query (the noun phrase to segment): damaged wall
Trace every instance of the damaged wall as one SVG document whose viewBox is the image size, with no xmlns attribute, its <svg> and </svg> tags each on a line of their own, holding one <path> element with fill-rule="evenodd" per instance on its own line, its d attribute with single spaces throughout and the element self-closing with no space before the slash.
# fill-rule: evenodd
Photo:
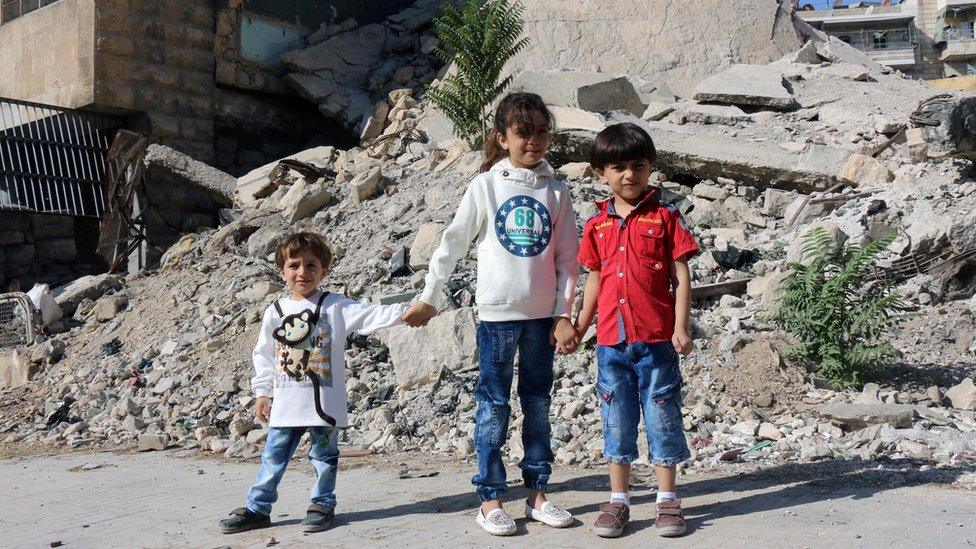
<svg viewBox="0 0 976 549">
<path fill-rule="evenodd" d="M 94 253 L 96 244 L 98 220 L 93 218 L 83 218 L 4 211 L 2 215 L 3 221 L 0 227 L 0 293 L 5 292 L 12 285 L 26 291 L 36 282 L 44 282 L 52 285 L 74 279 L 82 275 L 99 271 L 98 260 Z"/>
<path fill-rule="evenodd" d="M 542 71 L 553 70 L 579 70 L 626 74 L 641 84 L 641 91 L 649 93 L 657 84 L 665 84 L 680 95 L 688 96 L 695 85 L 720 67 L 738 63 L 767 63 L 795 50 L 802 45 L 793 26 L 789 8 L 771 0 L 744 0 L 736 2 L 721 0 L 701 0 L 693 2 L 677 0 L 626 1 L 608 0 L 582 3 L 568 0 L 526 0 L 525 34 L 533 43 L 509 64 L 510 68 Z"/>
</svg>

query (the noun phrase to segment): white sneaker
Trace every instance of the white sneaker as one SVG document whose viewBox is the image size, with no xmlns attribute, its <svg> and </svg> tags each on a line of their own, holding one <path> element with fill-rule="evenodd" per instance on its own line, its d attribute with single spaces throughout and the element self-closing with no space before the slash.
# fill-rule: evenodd
<svg viewBox="0 0 976 549">
<path fill-rule="evenodd" d="M 525 503 L 525 516 L 530 519 L 541 522 L 549 526 L 557 528 L 563 528 L 571 525 L 574 521 L 573 517 L 569 512 L 558 507 L 548 501 L 544 502 L 539 510 L 532 507 L 527 500 Z"/>
<path fill-rule="evenodd" d="M 476 518 L 476 523 L 487 532 L 493 535 L 500 536 L 509 536 L 515 534 L 517 529 L 514 520 L 508 516 L 504 509 L 499 508 L 490 511 L 486 518 L 482 512 L 480 506 Z"/>
</svg>

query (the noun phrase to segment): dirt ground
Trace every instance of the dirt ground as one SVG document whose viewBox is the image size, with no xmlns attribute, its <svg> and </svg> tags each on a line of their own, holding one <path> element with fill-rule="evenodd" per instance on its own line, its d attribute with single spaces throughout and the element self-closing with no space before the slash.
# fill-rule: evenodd
<svg viewBox="0 0 976 549">
<path fill-rule="evenodd" d="M 489 537 L 473 523 L 477 499 L 470 484 L 472 464 L 452 461 L 434 461 L 416 453 L 407 456 L 408 478 L 400 478 L 404 462 L 373 457 L 342 459 L 338 483 L 338 515 L 332 530 L 306 536 L 300 530 L 313 473 L 306 459 L 295 460 L 280 487 L 280 498 L 272 513 L 273 527 L 234 535 L 221 535 L 215 522 L 240 504 L 257 471 L 257 464 L 187 458 L 182 451 L 137 454 L 83 453 L 24 456 L 0 461 L 0 497 L 11 504 L 0 518 L 3 545 L 11 547 L 47 547 L 58 541 L 65 547 L 265 547 L 273 537 L 278 546 L 373 547 L 489 546 L 494 547 L 632 547 L 652 545 L 679 547 L 910 547 L 914 546 L 959 547 L 976 543 L 976 510 L 971 489 L 959 489 L 960 482 L 973 482 L 971 470 L 949 469 L 922 471 L 908 463 L 839 461 L 786 465 L 753 472 L 723 467 L 708 475 L 686 475 L 679 479 L 679 494 L 683 499 L 690 532 L 683 538 L 671 540 L 656 537 L 653 526 L 654 478 L 639 470 L 634 477 L 632 522 L 622 540 L 601 540 L 590 530 L 599 504 L 607 495 L 608 485 L 602 470 L 577 470 L 556 466 L 551 485 L 552 499 L 578 517 L 574 526 L 559 531 L 522 519 L 523 490 L 516 481 L 506 498 L 506 507 L 520 525 L 517 535 L 506 539 Z M 510 466 L 508 475 L 518 477 L 516 468 Z"/>
</svg>

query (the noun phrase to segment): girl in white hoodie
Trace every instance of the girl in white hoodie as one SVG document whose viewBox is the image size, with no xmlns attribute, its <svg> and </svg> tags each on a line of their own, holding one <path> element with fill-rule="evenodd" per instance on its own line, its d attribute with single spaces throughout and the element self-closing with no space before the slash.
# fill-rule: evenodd
<svg viewBox="0 0 976 549">
<path fill-rule="evenodd" d="M 525 516 L 559 528 L 573 523 L 572 515 L 548 502 L 545 494 L 553 459 L 550 443 L 550 412 L 554 351 L 571 352 L 579 342 L 571 318 L 577 279 L 578 232 L 569 191 L 545 160 L 554 120 L 540 96 L 530 93 L 511 93 L 502 100 L 497 109 L 491 134 L 485 139 L 483 171 L 472 180 L 430 263 L 425 288 L 419 299 L 403 317 L 408 325 L 422 325 L 435 315 L 444 298 L 444 288 L 458 261 L 476 242 L 478 263 L 476 301 L 478 309 L 479 380 L 475 393 L 477 407 L 474 439 L 479 472 L 471 479 L 482 502 L 476 521 L 484 529 L 494 535 L 513 535 L 517 528 L 502 507 L 501 496 L 508 490 L 501 450 L 506 438 L 510 413 L 509 403 L 516 351 L 519 355 L 518 393 L 524 418 L 522 429 L 524 456 L 519 465 L 530 496 L 525 502 Z"/>
</svg>

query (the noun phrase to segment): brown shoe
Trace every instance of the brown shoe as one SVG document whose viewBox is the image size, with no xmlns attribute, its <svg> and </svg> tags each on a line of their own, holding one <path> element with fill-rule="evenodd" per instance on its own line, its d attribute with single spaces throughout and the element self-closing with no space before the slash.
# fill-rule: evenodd
<svg viewBox="0 0 976 549">
<path fill-rule="evenodd" d="M 657 512 L 655 526 L 658 535 L 666 537 L 674 537 L 682 535 L 686 532 L 686 525 L 680 505 L 680 500 L 663 502 L 657 504 Z"/>
<path fill-rule="evenodd" d="M 620 503 L 605 503 L 600 506 L 600 512 L 594 525 L 594 531 L 598 536 L 608 538 L 613 538 L 621 536 L 625 527 L 629 521 L 629 508 L 626 504 Z"/>
</svg>

